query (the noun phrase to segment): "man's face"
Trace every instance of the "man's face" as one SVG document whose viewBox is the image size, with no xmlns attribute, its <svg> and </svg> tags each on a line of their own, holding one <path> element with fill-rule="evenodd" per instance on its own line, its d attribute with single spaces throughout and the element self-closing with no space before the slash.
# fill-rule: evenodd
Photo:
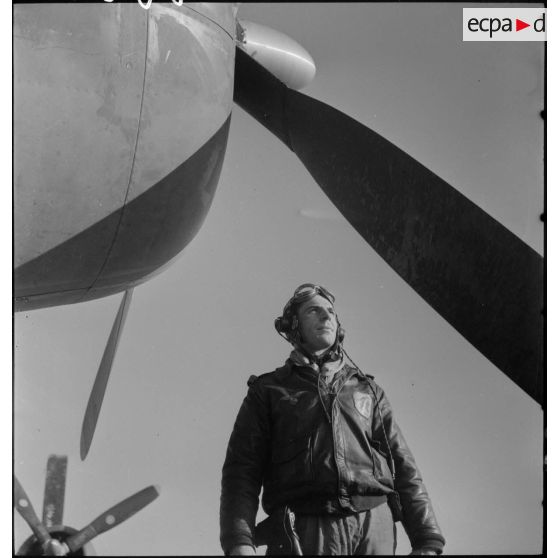
<svg viewBox="0 0 558 558">
<path fill-rule="evenodd" d="M 335 342 L 338 323 L 333 305 L 326 299 L 319 295 L 315 295 L 310 299 L 302 304 L 298 309 L 297 314 L 303 344 L 307 350 L 314 354 L 321 354 L 331 347 Z"/>
</svg>

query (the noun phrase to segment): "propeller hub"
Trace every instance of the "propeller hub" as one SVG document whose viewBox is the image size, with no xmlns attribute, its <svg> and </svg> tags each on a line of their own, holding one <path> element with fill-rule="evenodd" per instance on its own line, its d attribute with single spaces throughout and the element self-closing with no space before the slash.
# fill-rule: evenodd
<svg viewBox="0 0 558 558">
<path fill-rule="evenodd" d="M 28 539 L 26 539 L 16 554 L 22 556 L 39 556 L 43 555 L 43 550 L 40 541 L 32 534 Z M 54 539 L 62 543 L 66 541 L 69 537 L 78 532 L 79 531 L 71 527 L 58 525 L 48 529 L 50 536 Z M 91 543 L 88 542 L 75 552 L 68 552 L 67 556 L 97 556 Z"/>
</svg>

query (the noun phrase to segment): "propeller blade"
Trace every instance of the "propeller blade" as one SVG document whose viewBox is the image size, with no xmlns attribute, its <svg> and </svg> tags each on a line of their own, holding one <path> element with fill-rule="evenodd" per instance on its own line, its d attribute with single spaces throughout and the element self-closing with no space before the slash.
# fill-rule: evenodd
<svg viewBox="0 0 558 558">
<path fill-rule="evenodd" d="M 50 534 L 44 524 L 39 519 L 26 493 L 16 477 L 14 475 L 14 506 L 29 526 L 35 536 L 43 546 L 47 545 L 51 540 Z"/>
<path fill-rule="evenodd" d="M 69 537 L 65 542 L 71 552 L 75 552 L 96 536 L 111 529 L 126 520 L 149 504 L 159 496 L 159 489 L 155 486 L 149 486 L 114 506 L 95 519 L 87 526 L 78 532 Z"/>
<path fill-rule="evenodd" d="M 62 456 L 52 455 L 48 457 L 43 506 L 43 515 L 42 520 L 47 529 L 56 526 L 63 525 L 63 516 L 66 478 L 67 464 L 67 456 Z"/>
<path fill-rule="evenodd" d="M 89 399 L 83 421 L 81 434 L 80 447 L 80 455 L 82 460 L 85 459 L 90 448 L 102 404 L 116 351 L 128 310 L 133 290 L 129 289 L 125 293 L 123 297 L 108 340 L 105 349 L 95 380 Z"/>
<path fill-rule="evenodd" d="M 288 88 L 238 47 L 236 55 L 234 100 L 295 152 L 322 189 L 350 223 L 377 253 L 429 304 L 486 357 L 532 397 L 543 404 L 543 288 L 544 262 L 540 255 L 484 211 L 428 169 L 390 142 L 360 123 L 330 106 Z"/>
</svg>

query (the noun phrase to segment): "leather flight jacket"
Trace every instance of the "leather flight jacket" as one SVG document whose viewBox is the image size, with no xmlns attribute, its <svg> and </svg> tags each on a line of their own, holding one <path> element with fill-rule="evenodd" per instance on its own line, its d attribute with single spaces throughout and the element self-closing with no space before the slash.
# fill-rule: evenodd
<svg viewBox="0 0 558 558">
<path fill-rule="evenodd" d="M 345 514 L 368 510 L 397 494 L 401 503 L 401 520 L 414 549 L 429 548 L 441 552 L 445 543 L 416 463 L 394 419 L 390 405 L 382 389 L 368 376 L 346 364 L 337 375 L 338 383 L 333 393 L 329 394 L 319 388 L 317 372 L 308 367 L 294 365 L 290 360 L 276 371 L 249 379 L 249 389 L 237 417 L 229 443 L 223 468 L 221 502 L 221 543 L 225 552 L 238 544 L 254 545 L 254 527 L 260 489 L 263 485 L 262 506 L 267 515 L 287 505 L 297 514 Z"/>
</svg>

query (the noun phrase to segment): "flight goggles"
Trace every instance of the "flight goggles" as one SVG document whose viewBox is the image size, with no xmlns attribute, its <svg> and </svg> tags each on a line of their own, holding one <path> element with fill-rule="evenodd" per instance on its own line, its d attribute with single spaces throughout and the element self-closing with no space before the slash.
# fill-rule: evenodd
<svg viewBox="0 0 558 558">
<path fill-rule="evenodd" d="M 335 302 L 335 298 L 325 287 L 309 283 L 301 285 L 295 290 L 293 295 L 285 307 L 284 313 L 290 309 L 294 305 L 298 305 L 316 295 L 320 295 L 326 299 L 332 304 Z"/>
</svg>

